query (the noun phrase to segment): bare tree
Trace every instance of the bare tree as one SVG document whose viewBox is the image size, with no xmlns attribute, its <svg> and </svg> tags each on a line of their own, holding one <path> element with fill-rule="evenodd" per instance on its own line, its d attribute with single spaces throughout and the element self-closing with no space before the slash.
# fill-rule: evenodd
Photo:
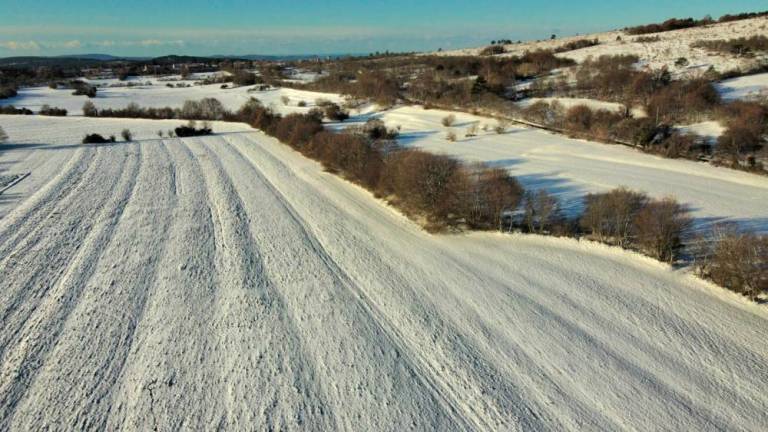
<svg viewBox="0 0 768 432">
<path fill-rule="evenodd" d="M 8 137 L 8 136 L 2 128 L 1 126 L 0 129 L 0 143 L 7 141 Z"/>
<path fill-rule="evenodd" d="M 524 209 L 525 213 L 524 217 L 526 226 L 530 232 L 539 233 L 543 233 L 550 229 L 559 217 L 560 213 L 559 204 L 556 198 L 551 195 L 541 188 L 540 190 L 526 193 Z"/>
<path fill-rule="evenodd" d="M 589 194 L 585 199 L 585 210 L 579 222 L 582 228 L 588 231 L 598 240 L 602 242 L 610 242 L 625 248 L 630 241 L 633 223 L 638 212 L 647 203 L 648 199 L 646 195 L 622 187 L 603 194 Z"/>
<path fill-rule="evenodd" d="M 739 233 L 732 229 L 716 237 L 716 243 L 705 265 L 704 273 L 719 285 L 744 295 L 751 299 L 755 300 L 760 294 L 768 292 L 768 236 L 761 236 L 751 233 Z"/>
<path fill-rule="evenodd" d="M 652 200 L 640 210 L 635 218 L 634 224 L 636 243 L 640 249 L 649 255 L 659 260 L 673 262 L 678 252 L 682 245 L 682 237 L 692 224 L 692 220 L 689 215 L 689 209 L 672 198 L 668 197 L 661 200 Z"/>
</svg>

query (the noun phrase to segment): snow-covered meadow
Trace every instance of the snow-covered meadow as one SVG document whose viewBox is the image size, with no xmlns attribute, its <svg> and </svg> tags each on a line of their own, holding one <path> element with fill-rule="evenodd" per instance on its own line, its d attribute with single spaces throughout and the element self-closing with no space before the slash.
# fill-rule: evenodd
<svg viewBox="0 0 768 432">
<path fill-rule="evenodd" d="M 2 171 L 33 173 L 1 197 L 0 248 L 0 430 L 83 429 L 137 430 L 198 429 L 365 430 L 618 430 L 762 430 L 768 426 L 765 365 L 768 343 L 761 330 L 768 320 L 766 309 L 725 292 L 686 273 L 627 251 L 575 240 L 498 234 L 430 235 L 367 192 L 335 176 L 271 138 L 240 125 L 214 124 L 217 136 L 160 140 L 153 133 L 175 123 L 166 121 L 2 116 L 0 121 L 13 140 L 0 148 Z M 136 132 L 136 142 L 93 146 L 78 144 L 85 131 L 109 131 L 126 126 Z M 581 142 L 541 143 L 538 134 L 531 144 L 510 140 L 505 149 L 524 148 L 520 156 L 545 150 L 536 163 L 556 164 L 558 157 L 545 157 L 547 146 L 590 146 Z M 414 117 L 428 127 L 436 113 L 405 112 L 389 113 L 392 122 Z M 618 161 L 617 175 L 643 163 Z M 579 161 L 578 153 L 561 162 Z"/>
</svg>

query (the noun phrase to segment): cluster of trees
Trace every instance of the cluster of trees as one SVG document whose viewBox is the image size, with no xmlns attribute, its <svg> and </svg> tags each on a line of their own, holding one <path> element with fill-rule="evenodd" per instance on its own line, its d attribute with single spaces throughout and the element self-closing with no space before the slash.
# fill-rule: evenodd
<svg viewBox="0 0 768 432">
<path fill-rule="evenodd" d="M 86 101 L 83 106 L 83 112 L 85 116 L 90 117 L 142 118 L 153 119 L 214 120 L 231 120 L 233 116 L 231 112 L 227 110 L 219 100 L 214 98 L 205 98 L 200 100 L 190 100 L 186 101 L 181 108 L 162 107 L 160 108 L 151 108 L 142 107 L 135 103 L 129 103 L 125 108 L 105 108 L 99 109 L 90 101 Z"/>
<path fill-rule="evenodd" d="M 728 53 L 741 56 L 748 55 L 753 55 L 757 53 L 768 51 L 768 37 L 761 35 L 756 35 L 748 38 L 743 37 L 725 40 L 726 39 L 703 41 L 697 41 L 690 46 L 695 47 L 702 48 L 715 52 Z"/>
<path fill-rule="evenodd" d="M 633 118 L 628 113 L 602 109 L 594 110 L 584 105 L 576 105 L 566 110 L 557 100 L 551 103 L 540 101 L 520 110 L 520 115 L 530 122 L 577 137 L 606 142 L 618 142 L 642 148 L 646 152 L 657 154 L 667 157 L 697 159 L 709 154 L 710 148 L 689 135 L 682 134 L 667 124 L 660 124 L 651 118 Z"/>
<path fill-rule="evenodd" d="M 575 61 L 556 57 L 552 51 L 540 50 L 527 52 L 520 56 L 498 57 L 457 56 L 451 57 L 436 56 L 396 57 L 373 60 L 352 59 L 336 61 L 325 66 L 329 72 L 312 83 L 303 84 L 287 82 L 282 85 L 318 91 L 341 93 L 357 98 L 372 100 L 384 106 L 391 105 L 401 99 L 437 106 L 497 106 L 505 97 L 509 87 L 518 80 L 531 78 L 558 68 L 575 65 Z M 502 45 L 495 45 L 493 50 L 503 49 Z"/>
</svg>

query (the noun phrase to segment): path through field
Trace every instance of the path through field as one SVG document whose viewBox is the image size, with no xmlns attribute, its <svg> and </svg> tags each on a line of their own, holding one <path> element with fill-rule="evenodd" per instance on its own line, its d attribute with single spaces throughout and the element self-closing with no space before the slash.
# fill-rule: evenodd
<svg viewBox="0 0 768 432">
<path fill-rule="evenodd" d="M 629 252 L 573 240 L 494 234 L 431 236 L 364 191 L 320 170 L 319 166 L 258 132 L 241 131 L 193 139 L 154 139 L 100 146 L 65 145 L 13 146 L 0 154 L 3 170 L 35 169 L 25 196 L 7 195 L 7 212 L 0 222 L 0 430 L 394 430 L 765 430 L 768 426 L 768 319 L 765 309 L 723 293 L 690 276 Z"/>
</svg>

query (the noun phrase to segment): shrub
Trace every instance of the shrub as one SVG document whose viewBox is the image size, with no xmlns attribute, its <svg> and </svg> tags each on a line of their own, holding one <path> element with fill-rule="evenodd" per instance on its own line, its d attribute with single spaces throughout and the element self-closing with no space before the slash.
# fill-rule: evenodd
<svg viewBox="0 0 768 432">
<path fill-rule="evenodd" d="M 455 142 L 457 140 L 457 136 L 455 132 L 451 130 L 449 130 L 446 134 L 446 140 L 451 142 Z"/>
<path fill-rule="evenodd" d="M 340 106 L 334 103 L 331 103 L 324 106 L 324 114 L 329 120 L 342 122 L 350 117 L 347 111 L 342 110 Z"/>
<path fill-rule="evenodd" d="M 682 245 L 682 237 L 691 226 L 692 220 L 689 214 L 689 209 L 672 198 L 665 198 L 661 200 L 650 200 L 636 215 L 634 222 L 636 244 L 640 250 L 652 257 L 664 261 L 672 262 L 677 256 L 678 252 Z"/>
<path fill-rule="evenodd" d="M 314 135 L 307 149 L 307 153 L 321 162 L 326 169 L 331 172 L 337 172 L 349 180 L 371 189 L 375 188 L 379 182 L 381 172 L 383 168 L 383 161 L 381 152 L 374 146 L 372 142 L 361 136 L 352 134 L 327 132 L 323 131 Z"/>
<path fill-rule="evenodd" d="M 48 105 L 43 105 L 38 113 L 44 116 L 67 116 L 67 110 L 62 108 L 51 107 Z"/>
<path fill-rule="evenodd" d="M 395 196 L 395 202 L 408 213 L 413 213 L 425 217 L 432 227 L 456 226 L 465 212 L 464 207 L 468 181 L 467 174 L 460 162 L 447 156 L 409 149 L 395 152 L 387 157 L 381 177 L 380 191 L 386 196 Z"/>
<path fill-rule="evenodd" d="M 581 49 L 594 46 L 599 45 L 599 41 L 596 37 L 595 39 L 582 39 L 569 42 L 559 47 L 554 49 L 554 53 L 559 53 Z"/>
<path fill-rule="evenodd" d="M 1 126 L 0 129 L 0 143 L 2 143 L 8 140 L 8 136 L 5 132 Z"/>
<path fill-rule="evenodd" d="M 632 191 L 622 187 L 606 193 L 590 194 L 585 197 L 585 209 L 579 221 L 581 228 L 592 235 L 598 241 L 615 244 L 621 247 L 627 247 L 630 243 L 634 222 L 639 212 L 648 202 L 648 198 L 645 194 Z"/>
<path fill-rule="evenodd" d="M 95 86 L 85 83 L 81 81 L 76 81 L 71 84 L 75 90 L 72 94 L 76 96 L 82 95 L 87 97 L 92 98 L 96 97 L 97 92 L 97 88 Z"/>
<path fill-rule="evenodd" d="M 526 193 L 524 199 L 524 222 L 529 232 L 536 233 L 544 233 L 551 230 L 560 218 L 560 212 L 558 200 L 543 189 Z"/>
<path fill-rule="evenodd" d="M 710 257 L 706 264 L 705 273 L 717 284 L 731 290 L 744 295 L 754 300 L 762 293 L 768 292 L 768 236 L 759 236 L 751 233 L 745 234 L 730 232 L 718 239 Z"/>
<path fill-rule="evenodd" d="M 15 87 L 9 86 L 0 86 L 0 99 L 4 99 L 11 98 L 17 96 L 17 91 Z"/>
<path fill-rule="evenodd" d="M 194 122 L 190 122 L 188 125 L 180 126 L 174 129 L 175 136 L 180 138 L 187 137 L 203 136 L 212 134 L 212 129 L 206 124 L 199 128 L 197 128 Z"/>
<path fill-rule="evenodd" d="M 82 141 L 83 144 L 100 144 L 114 142 L 116 141 L 113 135 L 109 138 L 105 138 L 99 134 L 87 134 Z"/>
<path fill-rule="evenodd" d="M 283 142 L 294 148 L 299 149 L 308 143 L 312 139 L 314 135 L 324 130 L 322 123 L 312 116 L 294 113 L 278 119 L 273 128 L 267 131 Z"/>
<path fill-rule="evenodd" d="M 185 101 L 180 112 L 179 117 L 184 119 L 203 120 L 224 120 L 229 113 L 228 112 L 220 101 L 214 98 L 205 98 L 198 101 L 191 100 Z"/>
<path fill-rule="evenodd" d="M 700 41 L 696 42 L 691 45 L 693 47 L 703 48 L 715 52 L 728 53 L 736 55 L 749 55 L 760 52 L 768 51 L 768 37 L 761 35 L 757 35 L 747 38 L 744 37 L 726 40 L 720 40 Z"/>
<path fill-rule="evenodd" d="M 257 76 L 253 73 L 249 72 L 245 70 L 237 70 L 232 77 L 232 81 L 235 85 L 240 86 L 248 86 L 256 84 L 258 80 Z"/>
<path fill-rule="evenodd" d="M 89 117 L 98 117 L 99 113 L 98 110 L 92 101 L 89 100 L 84 103 L 82 110 L 84 116 Z"/>
<path fill-rule="evenodd" d="M 12 105 L 7 105 L 3 106 L 0 106 L 0 114 L 9 115 L 33 115 L 34 113 L 30 109 L 24 108 L 16 108 Z"/>
<path fill-rule="evenodd" d="M 125 142 L 129 142 L 132 141 L 133 136 L 132 132 L 128 129 L 123 129 L 121 132 L 121 136 Z"/>
<path fill-rule="evenodd" d="M 4 86 L 0 87 L 0 99 L 8 99 L 14 97 L 18 94 L 15 87 L 7 86 Z"/>
<path fill-rule="evenodd" d="M 503 45 L 490 45 L 481 50 L 480 53 L 481 56 L 491 56 L 495 55 L 504 54 L 506 51 Z"/>
<path fill-rule="evenodd" d="M 467 203 L 467 224 L 473 229 L 502 229 L 502 223 L 505 217 L 519 207 L 523 194 L 523 188 L 516 179 L 508 174 L 506 170 L 499 168 L 487 168 L 481 165 L 473 175 Z"/>
<path fill-rule="evenodd" d="M 441 122 L 443 126 L 448 127 L 452 126 L 455 123 L 456 119 L 455 115 L 451 114 L 448 115 L 442 118 Z"/>
<path fill-rule="evenodd" d="M 284 105 L 288 106 L 290 102 L 290 98 L 287 96 L 283 95 L 282 97 L 281 95 L 281 100 L 283 104 Z"/>
<path fill-rule="evenodd" d="M 497 125 L 494 127 L 494 131 L 498 134 L 502 134 L 506 133 L 507 129 L 509 126 L 509 122 L 505 120 L 501 119 L 497 121 Z"/>
<path fill-rule="evenodd" d="M 307 107 L 307 102 L 302 100 L 303 101 L 299 101 L 297 104 L 298 107 Z"/>
</svg>

